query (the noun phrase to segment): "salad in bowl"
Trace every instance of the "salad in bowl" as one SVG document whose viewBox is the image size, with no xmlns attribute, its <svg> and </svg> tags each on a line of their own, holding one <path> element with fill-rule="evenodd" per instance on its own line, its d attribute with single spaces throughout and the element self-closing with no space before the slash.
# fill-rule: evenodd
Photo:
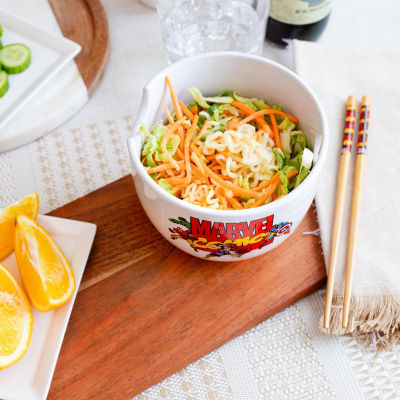
<svg viewBox="0 0 400 400">
<path fill-rule="evenodd" d="M 242 97 L 234 91 L 225 91 L 213 97 L 204 97 L 198 88 L 188 88 L 193 100 L 186 105 L 179 101 L 170 80 L 166 77 L 174 109 L 170 111 L 166 105 L 164 99 L 160 100 L 166 113 L 165 120 L 149 128 L 144 123 L 139 129 L 146 137 L 142 150 L 142 163 L 150 177 L 168 193 L 191 204 L 214 209 L 227 210 L 237 210 L 261 206 L 276 200 L 287 194 L 303 181 L 312 167 L 314 154 L 307 146 L 306 134 L 297 127 L 298 118 L 284 112 L 279 105 L 269 105 L 262 99 Z"/>
<path fill-rule="evenodd" d="M 128 145 L 132 163 L 132 173 L 138 197 L 151 222 L 165 238 L 178 248 L 194 256 L 219 261 L 235 261 L 260 255 L 273 249 L 289 237 L 302 220 L 312 202 L 327 150 L 328 132 L 325 114 L 318 100 L 312 91 L 297 75 L 278 64 L 263 58 L 245 54 L 224 52 L 206 54 L 185 59 L 171 65 L 157 74 L 144 88 L 142 101 Z"/>
</svg>

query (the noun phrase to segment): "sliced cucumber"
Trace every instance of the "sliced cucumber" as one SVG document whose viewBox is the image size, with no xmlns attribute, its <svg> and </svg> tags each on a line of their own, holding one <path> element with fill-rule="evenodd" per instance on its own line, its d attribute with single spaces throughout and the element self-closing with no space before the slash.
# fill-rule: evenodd
<svg viewBox="0 0 400 400">
<path fill-rule="evenodd" d="M 4 71 L 0 71 L 0 97 L 1 97 L 7 92 L 9 87 L 8 78 L 8 74 Z"/>
<path fill-rule="evenodd" d="M 17 43 L 5 46 L 0 49 L 0 64 L 2 64 L 4 70 L 9 74 L 17 74 L 22 72 L 28 68 L 31 62 L 31 58 L 30 49 L 26 46 L 22 44 Z"/>
</svg>

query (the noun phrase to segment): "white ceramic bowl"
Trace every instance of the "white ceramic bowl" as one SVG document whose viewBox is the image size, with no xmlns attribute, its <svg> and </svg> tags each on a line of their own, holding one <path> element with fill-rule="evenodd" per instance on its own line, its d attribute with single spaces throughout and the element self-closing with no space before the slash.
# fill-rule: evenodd
<svg viewBox="0 0 400 400">
<path fill-rule="evenodd" d="M 320 103 L 312 91 L 297 75 L 280 65 L 264 58 L 238 53 L 211 53 L 185 59 L 169 66 L 156 75 L 144 88 L 142 101 L 133 133 L 128 142 L 132 162 L 134 182 L 141 203 L 150 220 L 165 238 L 180 249 L 194 256 L 220 261 L 231 261 L 254 257 L 267 252 L 282 243 L 299 224 L 305 215 L 314 197 L 318 178 L 326 158 L 328 138 L 328 130 L 326 117 Z M 193 205 L 183 201 L 166 192 L 150 178 L 141 164 L 140 155 L 144 139 L 139 132 L 140 125 L 144 123 L 148 127 L 165 118 L 160 102 L 164 90 L 164 79 L 167 74 L 175 87 L 179 99 L 186 103 L 191 102 L 188 87 L 198 87 L 204 95 L 213 96 L 225 90 L 236 90 L 241 96 L 265 99 L 268 104 L 280 104 L 284 110 L 298 118 L 301 129 L 306 133 L 309 144 L 315 155 L 315 163 L 309 175 L 299 186 L 287 195 L 274 202 L 256 208 L 243 210 L 215 210 Z M 167 104 L 172 110 L 172 103 Z"/>
</svg>

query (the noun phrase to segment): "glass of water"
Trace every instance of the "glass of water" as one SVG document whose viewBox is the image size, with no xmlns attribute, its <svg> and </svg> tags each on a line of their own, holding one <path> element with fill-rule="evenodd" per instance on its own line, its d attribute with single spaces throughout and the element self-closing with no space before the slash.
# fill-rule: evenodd
<svg viewBox="0 0 400 400">
<path fill-rule="evenodd" d="M 168 57 L 170 62 L 174 62 L 182 58 L 202 53 L 220 51 L 238 51 L 257 55 L 261 55 L 265 34 L 267 17 L 269 9 L 269 0 L 158 0 L 157 8 L 161 23 L 164 42 Z"/>
</svg>

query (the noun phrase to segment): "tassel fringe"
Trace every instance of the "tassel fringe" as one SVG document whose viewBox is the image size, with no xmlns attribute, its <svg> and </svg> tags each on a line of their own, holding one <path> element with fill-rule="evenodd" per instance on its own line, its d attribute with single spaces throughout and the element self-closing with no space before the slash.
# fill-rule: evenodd
<svg viewBox="0 0 400 400">
<path fill-rule="evenodd" d="M 389 349 L 395 344 L 400 342 L 400 296 L 385 295 L 381 296 L 352 296 L 350 301 L 349 324 L 345 330 L 342 326 L 342 314 L 343 296 L 333 296 L 332 306 L 330 319 L 329 330 L 322 328 L 322 319 L 321 317 L 320 329 L 327 334 L 335 334 L 339 335 L 348 334 L 352 334 L 359 342 L 377 349 Z"/>
</svg>

